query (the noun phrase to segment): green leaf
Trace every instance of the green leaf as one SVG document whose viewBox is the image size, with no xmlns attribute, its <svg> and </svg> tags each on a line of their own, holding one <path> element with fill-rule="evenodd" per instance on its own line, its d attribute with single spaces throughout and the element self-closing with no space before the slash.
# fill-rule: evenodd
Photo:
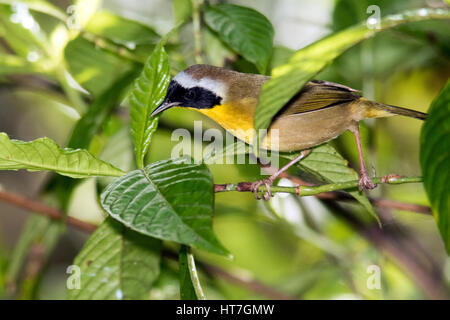
<svg viewBox="0 0 450 320">
<path fill-rule="evenodd" d="M 425 189 L 431 204 L 432 210 L 448 253 L 450 254 L 450 190 L 449 185 L 450 173 L 450 169 L 449 165 L 450 161 L 450 82 L 448 82 L 440 94 L 434 101 L 430 107 L 427 119 L 422 129 L 420 141 L 421 141 L 420 159 L 423 175 Z"/>
<path fill-rule="evenodd" d="M 241 55 L 247 60 L 255 64 L 260 73 L 265 73 L 271 55 L 274 32 L 273 26 L 265 16 L 254 10 L 249 8 L 230 4 L 218 4 L 205 7 L 205 22 L 211 29 L 218 33 L 219 37 L 234 50 Z"/>
<path fill-rule="evenodd" d="M 43 262 L 47 260 L 56 244 L 57 240 L 64 230 L 64 225 L 59 221 L 55 221 L 40 215 L 34 214 L 28 219 L 14 248 L 11 254 L 6 276 L 6 282 L 17 287 L 18 285 L 17 281 L 21 270 L 26 261 L 32 247 L 35 244 L 39 245 L 43 252 L 42 258 Z"/>
<path fill-rule="evenodd" d="M 153 284 L 160 272 L 161 248 L 161 241 L 140 234 L 126 228 L 121 224 L 108 217 L 90 237 L 81 251 L 75 259 L 74 264 L 80 268 L 81 274 L 80 289 L 68 289 L 68 298 L 72 300 L 111 300 L 134 299 L 148 299 Z"/>
<path fill-rule="evenodd" d="M 393 31 L 384 32 L 361 46 L 355 46 L 334 61 L 332 67 L 327 69 L 325 77 L 322 73 L 319 77 L 323 79 L 328 79 L 335 81 L 346 81 L 346 85 L 353 86 L 359 86 L 369 74 L 376 79 L 384 79 L 390 76 L 395 68 L 396 72 L 408 71 L 412 69 L 419 69 L 428 65 L 430 60 L 441 54 L 449 57 L 450 45 L 449 21 L 428 20 L 417 23 L 412 23 L 400 26 Z M 369 7 L 375 5 L 381 8 L 381 16 L 398 13 L 412 8 L 411 0 L 338 0 L 334 8 L 332 28 L 333 32 L 340 31 L 355 24 L 365 21 L 370 17 L 375 18 L 374 11 L 367 13 Z M 339 76 L 339 70 L 345 70 L 345 77 Z M 373 52 L 371 59 L 367 60 L 368 52 Z M 433 41 L 431 46 L 429 36 L 432 32 Z"/>
<path fill-rule="evenodd" d="M 332 19 L 333 30 L 340 31 L 353 25 L 367 20 L 371 16 L 375 17 L 374 12 L 375 11 L 367 12 L 370 5 L 375 5 L 381 8 L 380 15 L 384 16 L 411 9 L 412 5 L 410 0 L 398 0 L 394 1 L 390 0 L 337 0 L 333 10 Z"/>
<path fill-rule="evenodd" d="M 264 84 L 261 92 L 258 106 L 254 116 L 255 128 L 258 134 L 260 129 L 267 129 L 271 123 L 272 119 L 285 104 L 300 91 L 303 86 L 336 58 L 350 48 L 363 40 L 373 36 L 378 32 L 397 26 L 404 23 L 433 19 L 450 19 L 450 11 L 443 9 L 420 9 L 418 10 L 405 12 L 401 14 L 393 15 L 388 16 L 381 20 L 381 29 L 370 29 L 363 23 L 334 34 L 297 51 L 291 58 L 289 63 L 276 68 L 272 71 L 272 79 Z"/>
<path fill-rule="evenodd" d="M 304 171 L 311 173 L 322 181 L 329 183 L 335 183 L 359 180 L 359 176 L 355 170 L 349 167 L 349 163 L 329 144 L 324 144 L 317 147 L 313 148 L 311 153 L 304 159 L 297 163 L 297 166 Z M 347 190 L 380 224 L 379 218 L 366 196 L 356 188 L 353 190 Z M 288 154 L 287 158 L 292 159 L 298 155 Z"/>
<path fill-rule="evenodd" d="M 94 14 L 85 28 L 86 31 L 101 37 L 110 41 L 117 45 L 123 46 L 141 58 L 145 59 L 160 39 L 159 34 L 153 29 L 136 21 L 130 20 L 106 11 L 101 11 Z"/>
<path fill-rule="evenodd" d="M 135 169 L 133 144 L 129 132 L 129 126 L 125 126 L 111 136 L 107 141 L 99 155 L 99 158 L 102 160 L 112 164 L 118 168 L 126 172 Z M 96 180 L 105 187 L 114 181 L 115 177 L 101 177 Z"/>
<path fill-rule="evenodd" d="M 143 169 L 132 171 L 110 184 L 101 195 L 101 204 L 108 214 L 132 229 L 147 235 L 164 240 L 172 241 L 219 254 L 227 254 L 227 252 L 215 237 L 212 228 L 213 200 L 214 198 L 212 177 L 205 164 L 188 164 L 186 157 L 173 160 L 158 161 L 147 166 Z"/>
<path fill-rule="evenodd" d="M 69 140 L 68 145 L 69 148 L 83 148 L 88 149 L 91 141 L 98 132 L 107 119 L 114 107 L 120 102 L 119 99 L 133 79 L 135 74 L 134 72 L 130 72 L 123 77 L 118 79 L 110 88 L 93 101 L 88 110 L 76 124 Z"/>
<path fill-rule="evenodd" d="M 181 300 L 198 300 L 195 290 L 193 286 L 191 277 L 189 269 L 188 252 L 189 248 L 184 245 L 180 247 L 179 256 L 179 268 L 180 290 L 180 296 Z"/>
<path fill-rule="evenodd" d="M 84 29 L 90 21 L 94 15 L 102 6 L 104 0 L 74 0 L 73 3 L 74 7 L 71 16 L 73 20 L 69 22 L 69 24 L 73 23 Z"/>
<path fill-rule="evenodd" d="M 180 298 L 179 291 L 180 293 L 179 286 L 180 283 L 178 269 L 175 269 L 175 267 L 171 261 L 162 260 L 161 266 L 161 270 L 160 274 L 158 278 L 155 282 L 151 291 L 150 296 L 150 300 L 179 300 Z"/>
<path fill-rule="evenodd" d="M 16 2 L 10 6 L 0 4 L 0 33 L 9 46 L 17 55 L 26 59 L 30 59 L 37 62 L 44 57 L 49 55 L 47 39 L 39 24 L 29 12 L 23 10 L 23 4 L 21 4 Z"/>
<path fill-rule="evenodd" d="M 183 22 L 189 18 L 192 13 L 192 5 L 191 0 L 172 0 L 175 19 L 175 25 L 176 25 Z"/>
<path fill-rule="evenodd" d="M 60 221 L 56 221 L 42 216 L 39 218 L 33 217 L 28 220 L 26 224 L 39 221 L 46 220 L 47 226 L 44 231 L 42 223 L 38 222 L 35 226 L 37 230 L 33 231 L 35 238 L 29 249 L 28 254 L 33 254 L 33 249 L 39 248 L 40 256 L 40 266 L 38 266 L 37 270 L 26 272 L 22 285 L 22 290 L 20 298 L 26 300 L 34 300 L 39 299 L 40 287 L 42 281 L 53 253 L 66 229 L 66 225 Z"/>
<path fill-rule="evenodd" d="M 227 61 L 234 61 L 236 58 L 236 53 L 222 41 L 219 38 L 217 34 L 212 31 L 208 28 L 203 28 L 204 48 L 204 52 L 207 58 L 208 63 L 215 66 L 219 66 L 224 67 Z"/>
<path fill-rule="evenodd" d="M 117 81 L 122 78 L 127 74 L 139 68 L 135 63 L 121 57 L 114 53 L 99 49 L 93 42 L 79 36 L 68 43 L 64 51 L 65 59 L 69 70 L 71 74 L 78 83 L 95 97 L 99 96 L 105 92 Z"/>
<path fill-rule="evenodd" d="M 124 172 L 109 164 L 94 157 L 87 150 L 77 150 L 65 148 L 61 148 L 53 141 L 47 138 L 41 138 L 28 142 L 17 140 L 10 140 L 7 134 L 0 132 L 0 170 L 14 170 L 25 169 L 29 171 L 54 171 L 60 174 L 74 178 L 83 178 L 91 176 L 122 176 Z"/>
<path fill-rule="evenodd" d="M 292 56 L 295 51 L 289 48 L 282 46 L 274 46 L 272 56 L 269 65 L 269 70 L 273 70 L 275 68 L 279 66 L 287 63 Z"/>
<path fill-rule="evenodd" d="M 28 9 L 46 14 L 55 17 L 63 22 L 67 22 L 67 15 L 57 7 L 46 1 L 40 0 L 23 0 L 19 1 L 15 0 L 0 0 L 0 4 L 14 5 L 18 3 L 25 5 Z"/>
<path fill-rule="evenodd" d="M 164 49 L 164 45 L 169 35 L 169 33 L 156 47 L 148 59 L 141 74 L 135 81 L 129 97 L 130 105 L 130 113 L 131 133 L 135 147 L 135 154 L 138 167 L 142 168 L 144 164 L 144 159 L 150 145 L 151 138 L 157 127 L 159 117 L 150 117 L 151 112 L 162 103 L 170 81 L 170 68 L 169 59 Z"/>
<path fill-rule="evenodd" d="M 0 53 L 0 75 L 20 74 L 27 73 L 31 73 L 40 71 L 39 67 L 22 58 L 15 55 L 9 54 Z"/>
</svg>

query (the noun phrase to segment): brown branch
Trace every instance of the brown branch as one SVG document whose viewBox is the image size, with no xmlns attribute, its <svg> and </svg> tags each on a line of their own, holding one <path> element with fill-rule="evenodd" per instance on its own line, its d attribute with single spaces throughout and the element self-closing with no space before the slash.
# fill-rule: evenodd
<svg viewBox="0 0 450 320">
<path fill-rule="evenodd" d="M 67 217 L 64 213 L 57 209 L 14 193 L 4 191 L 0 189 L 0 200 L 20 208 L 28 210 L 35 213 L 41 214 L 55 220 L 64 221 L 69 225 L 90 233 L 96 230 L 97 226 L 93 224 L 82 221 L 72 217 Z M 280 300 L 295 299 L 292 297 L 288 296 L 269 287 L 258 281 L 243 279 L 224 270 L 216 266 L 203 262 L 198 263 L 208 272 L 213 275 L 241 286 L 247 288 L 248 290 L 260 295 L 267 296 L 268 298 Z M 174 256 L 174 253 L 168 251 L 164 251 L 163 254 L 169 257 Z"/>
<path fill-rule="evenodd" d="M 50 218 L 56 220 L 66 221 L 66 223 L 81 230 L 89 232 L 93 232 L 97 227 L 96 225 L 85 222 L 72 217 L 67 217 L 64 213 L 57 209 L 25 197 L 21 195 L 1 190 L 0 191 L 0 200 L 11 204 L 18 207 L 37 213 L 41 214 Z"/>
</svg>

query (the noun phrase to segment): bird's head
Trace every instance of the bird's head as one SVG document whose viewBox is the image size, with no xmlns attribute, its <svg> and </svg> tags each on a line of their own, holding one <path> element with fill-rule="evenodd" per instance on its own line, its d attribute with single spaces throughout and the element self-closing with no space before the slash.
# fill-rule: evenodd
<svg viewBox="0 0 450 320">
<path fill-rule="evenodd" d="M 151 116 L 154 116 L 172 107 L 181 107 L 199 109 L 210 109 L 221 104 L 226 99 L 227 86 L 225 78 L 227 72 L 232 72 L 220 68 L 207 65 L 194 65 L 177 74 L 172 80 L 169 85 L 166 96 L 161 105 L 152 112 Z"/>
</svg>

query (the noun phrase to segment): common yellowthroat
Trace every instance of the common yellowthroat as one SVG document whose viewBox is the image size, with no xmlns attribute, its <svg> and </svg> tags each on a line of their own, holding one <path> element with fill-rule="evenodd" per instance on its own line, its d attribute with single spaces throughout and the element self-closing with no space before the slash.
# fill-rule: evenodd
<svg viewBox="0 0 450 320">
<path fill-rule="evenodd" d="M 306 84 L 293 99 L 285 105 L 273 119 L 266 136 L 260 147 L 272 150 L 270 141 L 276 132 L 278 139 L 278 151 L 288 152 L 306 150 L 335 138 L 347 130 L 351 131 L 355 136 L 360 161 L 361 175 L 359 184 L 360 188 L 372 189 L 376 186 L 369 177 L 364 163 L 358 121 L 365 119 L 401 115 L 424 120 L 427 114 L 416 111 L 366 100 L 361 96 L 359 91 L 343 85 L 319 80 L 313 80 Z M 200 64 L 192 66 L 177 74 L 170 83 L 163 103 L 153 111 L 152 116 L 173 107 L 182 107 L 195 109 L 214 120 L 225 129 L 238 138 L 250 144 L 254 143 L 255 136 L 254 129 L 254 116 L 262 86 L 271 77 L 262 75 L 241 73 L 223 68 Z M 302 152 L 298 158 L 293 160 L 268 179 L 255 182 L 252 186 L 256 196 L 260 185 L 265 183 L 270 197 L 270 186 L 278 175 L 290 166 L 304 157 L 309 152 Z"/>
</svg>

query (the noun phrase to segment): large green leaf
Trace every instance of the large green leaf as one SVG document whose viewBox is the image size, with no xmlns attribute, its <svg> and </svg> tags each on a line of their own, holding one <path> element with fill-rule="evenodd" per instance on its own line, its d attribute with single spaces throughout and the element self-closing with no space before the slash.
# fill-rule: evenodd
<svg viewBox="0 0 450 320">
<path fill-rule="evenodd" d="M 421 150 L 420 157 L 425 189 L 431 204 L 434 216 L 436 220 L 448 253 L 450 253 L 450 189 L 449 187 L 450 173 L 450 83 L 449 81 L 438 97 L 432 104 L 430 108 L 427 120 L 422 128 L 421 137 Z"/>
<path fill-rule="evenodd" d="M 265 73 L 271 54 L 274 32 L 273 26 L 265 16 L 254 10 L 249 8 L 230 4 L 218 4 L 205 7 L 205 21 L 208 26 L 217 33 L 222 40 L 247 60 L 255 64 L 260 73 Z"/>
<path fill-rule="evenodd" d="M 10 140 L 7 134 L 0 132 L 0 170 L 14 170 L 25 169 L 31 171 L 54 171 L 60 174 L 74 178 L 82 178 L 92 176 L 122 176 L 124 172 L 107 163 L 96 158 L 87 151 L 64 148 L 60 148 L 55 142 L 47 138 L 42 138 L 27 142 L 16 140 Z"/>
<path fill-rule="evenodd" d="M 107 11 L 101 11 L 94 14 L 89 21 L 85 28 L 87 32 L 100 36 L 116 44 L 124 47 L 131 51 L 140 58 L 145 59 L 159 40 L 160 36 L 150 27 L 135 21 L 124 18 Z"/>
<path fill-rule="evenodd" d="M 173 160 L 158 161 L 147 166 L 143 169 L 132 171 L 110 184 L 101 195 L 101 203 L 103 207 L 111 216 L 133 229 L 144 234 L 161 239 L 172 241 L 220 254 L 226 254 L 227 252 L 215 237 L 212 228 L 213 200 L 214 198 L 212 177 L 205 164 L 188 164 L 186 157 Z"/>
<path fill-rule="evenodd" d="M 310 80 L 337 57 L 356 44 L 374 35 L 378 32 L 397 26 L 404 23 L 432 19 L 450 19 L 450 11 L 442 9 L 420 9 L 418 10 L 405 12 L 401 14 L 393 15 L 388 16 L 381 20 L 381 26 L 379 29 L 373 28 L 368 28 L 365 22 L 327 37 L 304 48 L 299 50 L 293 55 L 288 63 L 276 68 L 272 72 L 272 79 L 264 84 L 260 96 L 258 107 L 255 114 L 255 128 L 258 134 L 260 129 L 264 129 L 268 128 L 273 118 L 286 103 L 300 91 L 304 84 Z"/>
<path fill-rule="evenodd" d="M 144 163 L 144 158 L 149 148 L 152 135 L 156 131 L 159 117 L 150 117 L 151 112 L 162 103 L 170 81 L 170 68 L 169 59 L 164 49 L 164 45 L 169 35 L 169 33 L 156 47 L 148 59 L 141 74 L 135 81 L 129 97 L 130 105 L 130 113 L 131 133 L 135 147 L 135 154 L 138 167 L 142 168 Z"/>
<path fill-rule="evenodd" d="M 84 300 L 88 299 L 97 300 L 148 299 L 153 284 L 160 273 L 161 241 L 153 238 L 144 236 L 126 228 L 121 224 L 108 217 L 91 236 L 81 251 L 75 259 L 74 265 L 79 267 L 81 272 L 80 289 L 68 289 L 68 299 Z"/>
</svg>

